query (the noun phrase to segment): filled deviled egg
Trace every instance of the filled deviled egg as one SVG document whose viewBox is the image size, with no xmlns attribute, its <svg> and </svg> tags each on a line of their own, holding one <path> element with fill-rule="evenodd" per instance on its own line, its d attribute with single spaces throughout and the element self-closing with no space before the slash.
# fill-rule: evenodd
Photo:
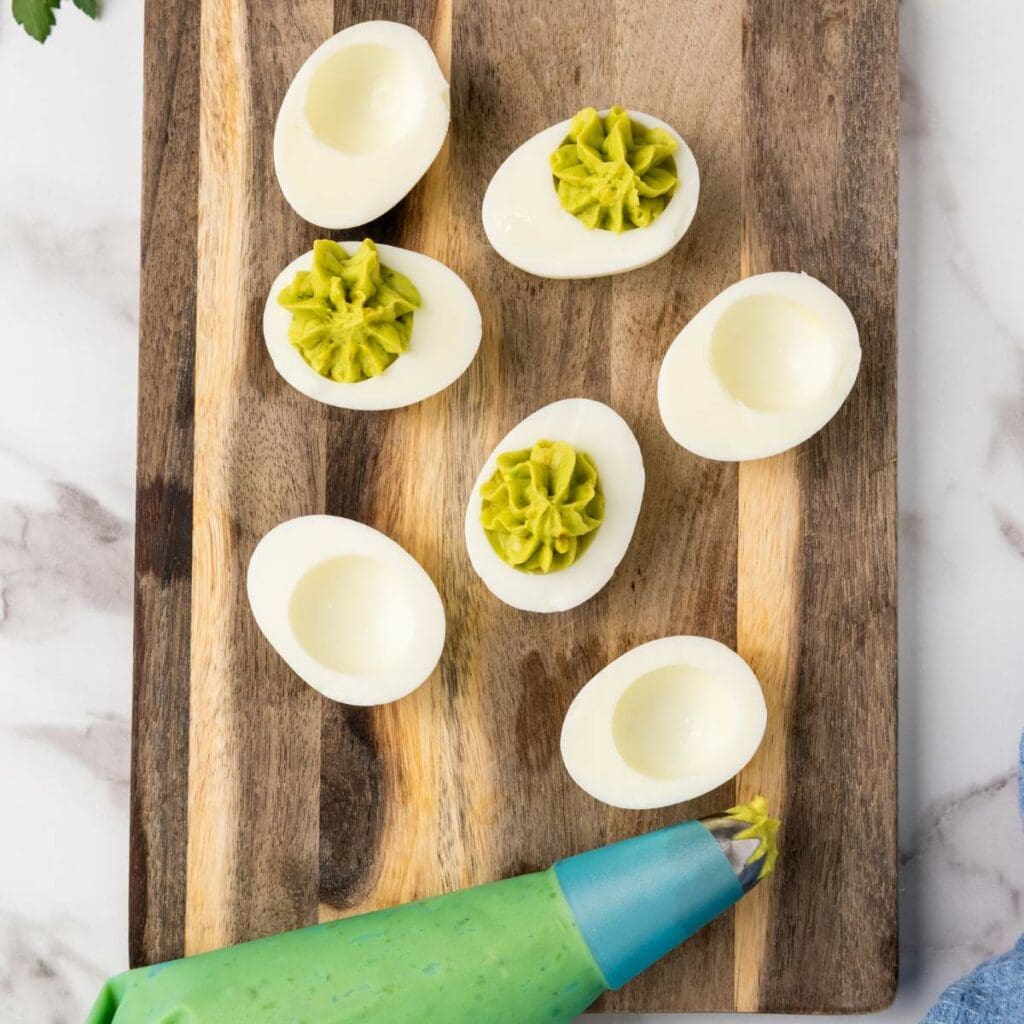
<svg viewBox="0 0 1024 1024">
<path fill-rule="evenodd" d="M 695 158 L 684 140 L 669 124 L 647 114 L 615 107 L 602 111 L 587 107 L 572 117 L 538 133 L 515 150 L 497 169 L 485 193 L 482 210 L 483 228 L 492 246 L 508 262 L 529 273 L 548 278 L 596 278 L 636 269 L 663 257 L 680 241 L 693 219 L 699 195 L 699 174 Z"/>
<path fill-rule="evenodd" d="M 557 401 L 534 412 L 511 430 L 486 459 L 466 505 L 465 534 L 471 564 L 489 590 L 507 604 L 526 611 L 557 612 L 576 607 L 594 595 L 611 579 L 632 538 L 643 496 L 645 475 L 641 451 L 628 424 L 613 409 L 595 400 L 579 398 Z"/>
<path fill-rule="evenodd" d="M 290 263 L 273 282 L 265 307 L 263 322 L 266 347 L 276 369 L 289 384 L 312 399 L 334 406 L 362 410 L 392 409 L 416 403 L 447 387 L 467 369 L 479 348 L 482 332 L 481 314 L 472 293 L 459 276 L 439 261 L 418 253 L 365 240 L 360 243 L 317 240 L 313 249 Z"/>
</svg>

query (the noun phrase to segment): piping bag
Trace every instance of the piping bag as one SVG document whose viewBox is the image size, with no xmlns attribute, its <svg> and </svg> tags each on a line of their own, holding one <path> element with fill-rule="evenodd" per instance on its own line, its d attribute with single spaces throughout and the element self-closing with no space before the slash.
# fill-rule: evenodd
<svg viewBox="0 0 1024 1024">
<path fill-rule="evenodd" d="M 763 797 L 712 817 L 689 821 L 561 860 L 550 869 L 363 915 L 317 925 L 170 962 L 134 969 L 110 978 L 99 995 L 86 1024 L 452 1024 L 568 1024 L 606 990 L 619 988 L 732 905 L 774 868 L 777 821 L 769 817 Z"/>
</svg>

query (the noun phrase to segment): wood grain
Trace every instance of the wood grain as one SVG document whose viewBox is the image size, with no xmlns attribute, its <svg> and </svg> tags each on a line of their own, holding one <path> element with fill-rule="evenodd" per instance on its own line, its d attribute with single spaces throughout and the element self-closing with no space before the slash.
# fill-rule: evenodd
<svg viewBox="0 0 1024 1024">
<path fill-rule="evenodd" d="M 770 1010 L 868 1012 L 891 1003 L 896 985 L 896 808 L 895 393 L 897 23 L 893 4 L 884 0 L 766 5 L 748 0 L 744 32 L 744 269 L 751 274 L 774 269 L 805 270 L 843 295 L 860 329 L 863 358 L 858 382 L 843 409 L 819 435 L 782 459 L 783 469 L 741 466 L 741 493 L 760 491 L 740 523 L 741 549 L 751 553 L 747 589 L 760 592 L 753 605 L 774 600 L 763 580 L 768 546 L 789 535 L 790 583 L 773 597 L 783 604 L 778 638 L 766 648 L 776 677 L 772 695 L 773 727 L 765 753 L 777 763 L 752 771 L 781 780 L 788 841 L 776 884 L 768 891 L 772 909 L 760 974 L 759 1006 Z M 766 658 L 754 607 L 741 645 L 755 645 L 754 660 Z M 798 508 L 800 536 L 789 532 Z"/>
<path fill-rule="evenodd" d="M 223 0 L 202 6 L 197 318 L 195 369 L 194 479 L 189 778 L 189 829 L 185 948 L 189 953 L 310 922 L 317 906 L 320 699 L 288 671 L 262 640 L 249 612 L 244 583 L 249 554 L 262 535 L 281 520 L 323 508 L 325 481 L 325 415 L 286 386 L 269 365 L 258 325 L 272 269 L 309 247 L 315 232 L 292 215 L 275 183 L 271 157 L 271 129 L 280 97 L 295 69 L 272 59 L 279 40 L 287 35 L 299 57 L 331 30 L 320 3 L 291 4 L 284 10 L 248 6 L 241 0 Z M 272 55 L 256 65 L 253 54 Z"/>
<path fill-rule="evenodd" d="M 131 805 L 129 958 L 132 963 L 175 958 L 184 952 L 189 706 L 193 417 L 198 160 L 199 6 L 176 3 L 169 12 L 150 2 L 145 9 L 145 91 L 141 241 L 138 467 L 137 471 Z"/>
<path fill-rule="evenodd" d="M 895 971 L 894 561 L 895 1 L 754 4 L 753 0 L 546 3 L 541 0 L 304 0 L 287 4 L 208 0 L 148 7 L 131 936 L 132 963 L 148 962 L 545 866 L 558 857 L 766 792 L 784 809 L 788 838 L 779 878 L 598 1008 L 606 1011 L 873 1009 L 890 998 Z M 288 82 L 310 51 L 331 32 L 371 17 L 409 22 L 430 40 L 452 84 L 452 129 L 437 162 L 402 204 L 360 233 L 440 258 L 465 278 L 483 309 L 484 341 L 474 365 L 447 391 L 409 409 L 367 414 L 321 407 L 288 388 L 272 369 L 259 335 L 267 282 L 319 234 L 289 210 L 273 178 L 272 125 Z M 665 347 L 700 306 L 741 275 L 768 269 L 807 269 L 840 291 L 861 324 L 866 364 L 851 400 L 825 432 L 792 454 L 740 467 L 698 459 L 672 444 L 657 415 L 654 384 Z M 575 394 L 606 400 L 630 421 L 644 452 L 649 482 L 634 541 L 614 581 L 580 610 L 535 617 L 500 605 L 471 571 L 461 535 L 465 501 L 480 463 L 506 430 L 537 406 Z M 487 246 L 478 217 L 484 187 L 503 157 L 528 136 L 584 105 L 620 102 L 668 119 L 692 145 L 703 175 L 700 208 L 688 236 L 670 256 L 628 276 L 591 282 L 539 281 L 509 267 Z M 244 594 L 245 565 L 259 537 L 282 519 L 319 510 L 367 521 L 405 545 L 437 582 L 448 613 L 448 643 L 435 676 L 409 698 L 379 709 L 352 709 L 321 699 L 292 675 L 255 629 Z M 561 717 L 581 684 L 632 645 L 669 633 L 701 633 L 739 647 L 763 679 L 772 719 L 760 754 L 734 782 L 685 806 L 641 814 L 604 808 L 570 784 L 557 753 Z"/>
</svg>

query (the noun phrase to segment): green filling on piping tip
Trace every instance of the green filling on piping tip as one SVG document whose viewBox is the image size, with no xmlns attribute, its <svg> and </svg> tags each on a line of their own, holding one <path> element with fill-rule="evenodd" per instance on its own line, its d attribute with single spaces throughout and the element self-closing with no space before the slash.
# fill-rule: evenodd
<svg viewBox="0 0 1024 1024">
<path fill-rule="evenodd" d="M 781 821 L 769 816 L 766 799 L 761 795 L 757 795 L 749 803 L 736 805 L 725 812 L 726 817 L 750 826 L 733 837 L 737 840 L 754 839 L 760 841 L 757 849 L 751 854 L 746 863 L 751 865 L 761 859 L 762 863 L 758 878 L 763 879 L 773 872 L 778 855 L 776 837 Z"/>
</svg>

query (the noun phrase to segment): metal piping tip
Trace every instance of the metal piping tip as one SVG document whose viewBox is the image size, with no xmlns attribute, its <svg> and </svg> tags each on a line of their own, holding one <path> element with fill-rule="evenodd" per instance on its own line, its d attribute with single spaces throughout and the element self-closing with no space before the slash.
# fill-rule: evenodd
<svg viewBox="0 0 1024 1024">
<path fill-rule="evenodd" d="M 712 815 L 699 820 L 712 835 L 727 858 L 745 894 L 772 871 L 778 854 L 774 838 L 781 822 L 768 816 L 766 801 L 758 795 L 748 804 L 736 806 L 720 814 Z"/>
</svg>

